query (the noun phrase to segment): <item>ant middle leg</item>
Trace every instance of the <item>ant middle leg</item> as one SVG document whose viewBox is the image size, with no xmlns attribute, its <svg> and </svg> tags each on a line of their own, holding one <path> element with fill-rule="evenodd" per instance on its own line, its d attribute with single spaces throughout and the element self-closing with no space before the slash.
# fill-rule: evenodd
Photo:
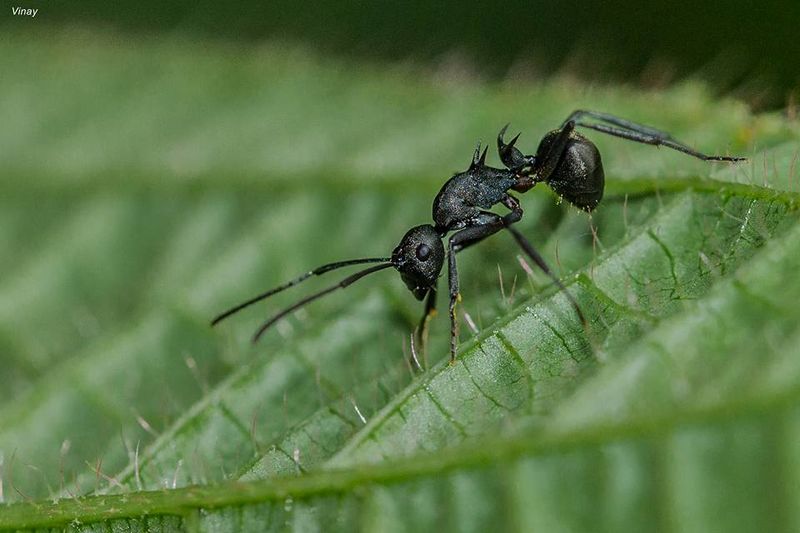
<svg viewBox="0 0 800 533">
<path fill-rule="evenodd" d="M 451 340 L 451 363 L 455 361 L 455 357 L 458 340 L 458 324 L 455 311 L 456 304 L 460 299 L 458 276 L 455 259 L 455 253 L 463 250 L 504 229 L 508 230 L 528 257 L 542 270 L 565 295 L 575 310 L 582 324 L 586 327 L 587 321 L 578 303 L 534 247 L 513 225 L 522 218 L 522 210 L 517 199 L 509 195 L 501 202 L 512 211 L 503 217 L 491 212 L 482 211 L 481 216 L 484 224 L 466 228 L 456 233 L 450 238 L 448 255 L 449 269 Z"/>
<path fill-rule="evenodd" d="M 509 226 L 507 228 L 519 245 L 528 256 L 553 282 L 566 296 L 579 318 L 585 328 L 587 324 L 586 318 L 576 300 L 550 268 L 544 259 L 522 233 L 513 227 Z"/>
<path fill-rule="evenodd" d="M 503 199 L 502 203 L 512 211 L 503 218 L 505 228 L 509 231 L 523 250 L 534 262 L 554 283 L 560 290 L 564 292 L 575 310 L 584 326 L 587 324 L 585 317 L 574 297 L 570 294 L 557 276 L 552 271 L 544 259 L 533 246 L 512 224 L 521 219 L 522 211 L 518 199 L 510 195 Z"/>
</svg>

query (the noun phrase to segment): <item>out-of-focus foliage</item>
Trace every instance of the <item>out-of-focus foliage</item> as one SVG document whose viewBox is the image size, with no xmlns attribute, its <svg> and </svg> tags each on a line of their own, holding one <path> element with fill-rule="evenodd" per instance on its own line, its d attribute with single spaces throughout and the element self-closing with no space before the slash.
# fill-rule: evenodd
<svg viewBox="0 0 800 533">
<path fill-rule="evenodd" d="M 55 27 L 102 27 L 146 36 L 172 33 L 241 42 L 278 41 L 302 44 L 341 56 L 365 59 L 379 63 L 399 60 L 444 67 L 444 76 L 476 74 L 493 78 L 534 79 L 560 72 L 585 81 L 612 80 L 658 88 L 681 78 L 700 76 L 718 92 L 731 91 L 758 106 L 783 107 L 791 90 L 800 99 L 800 41 L 797 37 L 800 3 L 792 0 L 769 0 L 755 4 L 741 0 L 720 3 L 685 0 L 634 4 L 622 0 L 582 1 L 579 8 L 569 2 L 512 0 L 500 4 L 491 1 L 333 2 L 327 0 L 304 2 L 302 8 L 287 0 L 227 3 L 142 0 L 138 2 L 118 2 L 49 0 L 34 21 L 21 17 L 0 17 L 0 28 L 19 28 L 25 31 Z"/>
</svg>

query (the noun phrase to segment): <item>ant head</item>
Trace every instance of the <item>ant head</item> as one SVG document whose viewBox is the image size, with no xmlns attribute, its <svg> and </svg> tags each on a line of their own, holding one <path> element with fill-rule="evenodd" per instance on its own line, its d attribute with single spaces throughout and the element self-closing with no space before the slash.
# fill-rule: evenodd
<svg viewBox="0 0 800 533">
<path fill-rule="evenodd" d="M 392 253 L 391 263 L 397 269 L 408 288 L 418 300 L 422 300 L 430 289 L 434 287 L 443 266 L 445 253 L 441 238 L 432 225 L 426 224 L 412 228 L 405 234 L 400 243 Z"/>
</svg>

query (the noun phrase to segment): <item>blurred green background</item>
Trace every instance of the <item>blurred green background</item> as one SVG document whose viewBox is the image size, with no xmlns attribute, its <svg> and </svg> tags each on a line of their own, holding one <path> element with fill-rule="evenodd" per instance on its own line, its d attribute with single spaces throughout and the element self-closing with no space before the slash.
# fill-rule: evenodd
<svg viewBox="0 0 800 533">
<path fill-rule="evenodd" d="M 302 2 L 302 6 L 287 0 L 227 3 L 144 0 L 140 2 L 67 1 L 59 0 L 23 7 L 41 7 L 34 25 L 76 25 L 142 34 L 174 32 L 202 37 L 248 42 L 270 40 L 300 43 L 334 54 L 382 63 L 388 61 L 411 61 L 447 67 L 474 75 L 488 77 L 534 78 L 565 72 L 580 79 L 610 81 L 657 86 L 688 76 L 704 78 L 721 93 L 733 93 L 758 107 L 782 107 L 800 85 L 800 3 L 793 0 L 708 2 L 685 0 L 645 3 L 614 0 L 573 3 L 552 1 L 396 2 Z M 31 20 L 3 16 L 1 25 L 31 25 Z"/>
</svg>

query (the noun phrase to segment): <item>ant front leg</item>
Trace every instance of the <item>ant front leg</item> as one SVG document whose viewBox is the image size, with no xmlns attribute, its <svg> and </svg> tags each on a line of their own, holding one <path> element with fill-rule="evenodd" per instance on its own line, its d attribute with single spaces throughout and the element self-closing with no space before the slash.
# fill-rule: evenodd
<svg viewBox="0 0 800 533">
<path fill-rule="evenodd" d="M 450 338 L 450 361 L 452 365 L 455 361 L 458 342 L 458 323 L 456 313 L 456 305 L 461 299 L 456 261 L 456 254 L 464 248 L 481 240 L 503 228 L 502 222 L 496 225 L 490 223 L 466 228 L 452 235 L 448 242 L 448 272 L 449 292 Z"/>
<path fill-rule="evenodd" d="M 503 217 L 488 211 L 481 211 L 479 216 L 473 222 L 474 226 L 468 227 L 452 235 L 448 242 L 448 275 L 450 300 L 449 309 L 451 327 L 450 336 L 450 356 L 451 364 L 455 361 L 458 342 L 458 323 L 456 313 L 456 304 L 461 300 L 455 254 L 475 244 L 505 228 L 509 227 L 521 219 L 523 212 L 517 199 L 507 194 L 502 203 L 512 211 Z"/>
<path fill-rule="evenodd" d="M 420 348 L 426 365 L 427 367 L 427 347 L 429 332 L 429 327 L 431 319 L 436 315 L 437 311 L 436 307 L 437 293 L 437 289 L 434 287 L 429 290 L 426 298 L 425 309 L 424 313 L 415 332 L 418 337 Z"/>
</svg>

